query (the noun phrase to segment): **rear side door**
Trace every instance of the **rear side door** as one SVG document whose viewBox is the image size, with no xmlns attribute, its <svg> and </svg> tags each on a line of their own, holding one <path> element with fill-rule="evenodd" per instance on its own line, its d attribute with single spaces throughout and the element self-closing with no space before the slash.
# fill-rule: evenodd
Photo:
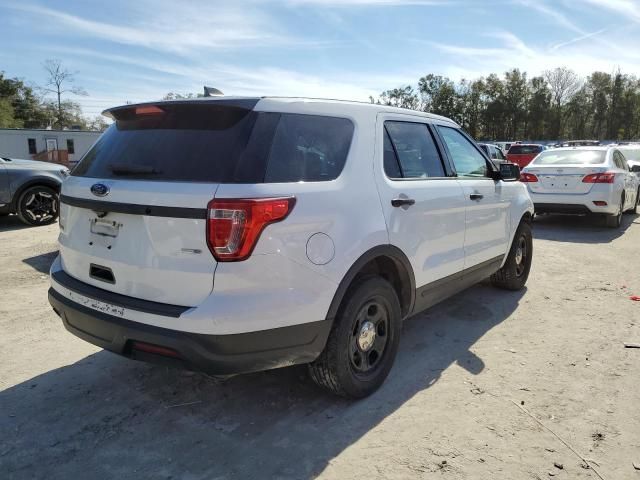
<svg viewBox="0 0 640 480">
<path fill-rule="evenodd" d="M 635 204 L 636 190 L 636 182 L 635 175 L 630 172 L 626 159 L 620 151 L 616 150 L 613 155 L 615 164 L 620 170 L 620 174 L 623 180 L 625 195 L 625 202 L 624 209 L 629 208 Z"/>
<path fill-rule="evenodd" d="M 463 189 L 466 211 L 465 223 L 466 227 L 464 247 L 465 251 L 465 269 L 487 262 L 496 261 L 507 252 L 510 229 L 509 211 L 514 190 L 511 186 L 503 182 L 494 180 L 488 176 L 490 166 L 470 138 L 459 129 L 447 126 L 438 126 L 438 131 L 442 139 L 448 157 L 457 174 L 458 179 Z"/>
<path fill-rule="evenodd" d="M 9 203 L 11 201 L 11 197 L 10 184 L 7 169 L 3 164 L 3 160 L 0 159 L 0 205 Z"/>
<path fill-rule="evenodd" d="M 417 288 L 421 287 L 462 271 L 464 262 L 465 201 L 462 188 L 444 159 L 442 148 L 433 130 L 423 118 L 404 115 L 380 114 L 377 123 L 375 176 L 391 244 L 401 249 L 407 256 L 413 268 Z"/>
</svg>

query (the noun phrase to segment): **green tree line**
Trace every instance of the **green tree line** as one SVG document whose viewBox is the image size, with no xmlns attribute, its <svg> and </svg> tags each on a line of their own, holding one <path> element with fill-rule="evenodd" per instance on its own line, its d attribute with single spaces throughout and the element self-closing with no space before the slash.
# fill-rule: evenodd
<svg viewBox="0 0 640 480">
<path fill-rule="evenodd" d="M 419 79 L 416 87 L 409 85 L 385 91 L 377 99 L 371 98 L 371 102 L 425 111 L 446 116 L 456 121 L 475 138 L 490 140 L 512 140 L 519 139 L 542 140 L 577 139 L 624 140 L 640 139 L 640 78 L 619 71 L 614 73 L 595 72 L 585 78 L 581 78 L 567 67 L 545 71 L 541 76 L 528 77 L 527 73 L 516 69 L 505 72 L 503 76 L 493 74 L 473 80 L 463 79 L 457 82 L 439 75 L 429 74 Z"/>
<path fill-rule="evenodd" d="M 85 95 L 84 91 L 71 85 L 70 90 L 66 90 L 65 84 L 72 84 L 73 79 L 71 74 L 56 60 L 48 60 L 44 66 L 49 76 L 47 85 L 54 88 L 42 88 L 31 86 L 21 79 L 6 77 L 4 72 L 0 70 L 0 128 L 50 128 L 64 129 L 76 128 L 102 131 L 107 127 L 106 121 L 99 116 L 89 120 L 84 116 L 78 103 L 68 99 L 63 99 L 62 95 L 68 92 Z M 52 93 L 56 96 L 53 100 L 46 97 L 42 92 Z"/>
</svg>

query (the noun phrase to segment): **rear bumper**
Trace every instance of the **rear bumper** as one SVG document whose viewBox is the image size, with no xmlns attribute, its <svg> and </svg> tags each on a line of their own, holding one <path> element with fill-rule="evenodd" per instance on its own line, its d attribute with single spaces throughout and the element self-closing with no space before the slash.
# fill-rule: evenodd
<svg viewBox="0 0 640 480">
<path fill-rule="evenodd" d="M 618 213 L 620 194 L 613 193 L 611 188 L 599 188 L 593 187 L 589 193 L 585 194 L 561 194 L 535 193 L 529 188 L 529 193 L 534 205 L 536 213 L 553 213 L 576 214 L 602 214 L 609 215 Z M 606 206 L 599 206 L 594 203 L 596 201 L 600 202 L 602 201 L 606 202 Z"/>
<path fill-rule="evenodd" d="M 594 213 L 590 210 L 585 205 L 569 204 L 543 203 L 534 203 L 535 213 L 550 213 L 573 214 L 589 214 Z"/>
<path fill-rule="evenodd" d="M 52 288 L 49 291 L 49 301 L 54 310 L 61 318 L 66 329 L 81 339 L 105 349 L 132 359 L 175 366 L 216 375 L 227 375 L 265 370 L 314 361 L 318 357 L 325 345 L 331 326 L 331 321 L 325 320 L 269 330 L 227 335 L 212 335 L 187 332 L 149 325 L 129 320 L 98 311 L 73 301 Z M 135 341 L 169 349 L 176 353 L 175 357 L 142 351 L 135 348 Z"/>
</svg>

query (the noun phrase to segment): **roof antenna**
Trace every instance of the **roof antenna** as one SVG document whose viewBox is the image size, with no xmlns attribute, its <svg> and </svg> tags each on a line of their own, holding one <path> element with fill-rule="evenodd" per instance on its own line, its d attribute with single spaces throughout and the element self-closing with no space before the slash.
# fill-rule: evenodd
<svg viewBox="0 0 640 480">
<path fill-rule="evenodd" d="M 211 87 L 204 86 L 204 97 L 223 96 L 224 96 L 223 92 L 218 89 Z"/>
</svg>

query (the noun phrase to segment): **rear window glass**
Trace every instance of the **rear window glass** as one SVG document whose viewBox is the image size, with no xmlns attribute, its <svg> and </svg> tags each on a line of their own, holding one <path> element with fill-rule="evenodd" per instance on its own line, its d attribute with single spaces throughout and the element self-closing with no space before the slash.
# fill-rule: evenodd
<svg viewBox="0 0 640 480">
<path fill-rule="evenodd" d="M 226 105 L 161 104 L 137 114 L 133 108 L 115 112 L 116 122 L 106 131 L 73 171 L 71 175 L 83 177 L 136 180 L 226 183 L 253 183 L 333 180 L 338 177 L 344 167 L 353 135 L 354 128 L 351 121 L 341 118 L 309 115 L 256 112 L 250 109 Z"/>
<path fill-rule="evenodd" d="M 541 146 L 514 145 L 510 147 L 508 154 L 535 154 L 539 153 L 543 150 Z"/>
<path fill-rule="evenodd" d="M 533 161 L 532 165 L 552 165 L 556 164 L 569 165 L 595 165 L 604 163 L 606 155 L 606 150 L 577 150 L 573 151 L 569 150 L 550 150 L 542 153 Z"/>
</svg>

